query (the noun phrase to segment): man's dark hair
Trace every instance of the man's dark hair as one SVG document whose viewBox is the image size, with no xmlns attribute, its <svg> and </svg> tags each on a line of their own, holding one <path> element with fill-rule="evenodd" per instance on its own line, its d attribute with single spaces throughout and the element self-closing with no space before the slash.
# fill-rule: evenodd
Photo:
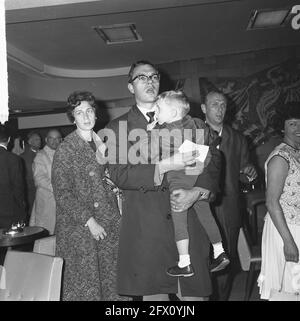
<svg viewBox="0 0 300 321">
<path fill-rule="evenodd" d="M 0 124 L 0 143 L 7 143 L 9 139 L 10 136 L 9 133 L 8 129 L 3 125 Z"/>
<path fill-rule="evenodd" d="M 132 80 L 133 73 L 135 68 L 142 65 L 149 65 L 153 67 L 156 71 L 158 71 L 157 67 L 153 64 L 150 62 L 146 60 L 140 60 L 135 62 L 131 65 L 128 75 L 128 82 L 129 84 Z"/>
</svg>

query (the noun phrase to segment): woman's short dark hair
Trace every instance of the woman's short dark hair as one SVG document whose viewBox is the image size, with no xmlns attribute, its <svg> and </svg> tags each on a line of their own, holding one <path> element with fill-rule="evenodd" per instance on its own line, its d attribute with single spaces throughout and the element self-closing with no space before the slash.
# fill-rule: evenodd
<svg viewBox="0 0 300 321">
<path fill-rule="evenodd" d="M 74 109 L 81 104 L 82 101 L 86 101 L 87 102 L 94 108 L 96 114 L 97 110 L 97 107 L 96 100 L 94 96 L 91 92 L 85 91 L 76 91 L 69 95 L 69 96 L 67 100 L 68 105 L 67 110 L 67 115 L 71 122 L 74 122 L 75 118 L 74 119 L 73 113 Z"/>
<path fill-rule="evenodd" d="M 280 108 L 277 113 L 278 115 L 277 119 L 276 124 L 275 124 L 278 129 L 283 130 L 284 128 L 285 121 L 291 119 L 300 119 L 300 102 L 290 102 L 288 103 L 287 103 Z"/>
</svg>

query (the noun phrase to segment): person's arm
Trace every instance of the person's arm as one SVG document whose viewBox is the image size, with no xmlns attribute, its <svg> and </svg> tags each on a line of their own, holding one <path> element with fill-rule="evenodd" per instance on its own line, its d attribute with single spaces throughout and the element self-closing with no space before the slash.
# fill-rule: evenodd
<svg viewBox="0 0 300 321">
<path fill-rule="evenodd" d="M 163 188 L 164 184 L 161 185 L 165 173 L 171 170 L 179 170 L 185 168 L 185 166 L 192 164 L 197 156 L 197 153 L 187 153 L 183 154 L 177 153 L 171 157 L 163 160 L 155 164 L 130 164 L 128 157 L 128 150 L 124 146 L 120 146 L 119 139 L 109 139 L 105 142 L 109 154 L 110 151 L 115 151 L 117 164 L 110 161 L 109 170 L 110 178 L 119 188 L 127 190 L 140 190 L 144 192 L 149 190 L 154 191 L 159 188 Z M 111 124 L 112 128 L 106 128 L 111 130 L 115 133 L 119 132 L 118 128 L 113 128 L 116 126 Z M 98 131 L 98 136 L 103 137 L 103 131 L 100 135 Z"/>
<path fill-rule="evenodd" d="M 274 156 L 269 162 L 267 166 L 267 176 L 266 199 L 266 205 L 270 216 L 283 241 L 284 245 L 284 253 L 286 261 L 299 262 L 299 251 L 291 234 L 285 219 L 282 207 L 281 206 L 279 200 L 283 191 L 284 186 L 286 178 L 288 173 L 289 167 L 287 160 L 280 156 Z"/>
<path fill-rule="evenodd" d="M 209 162 L 200 175 L 199 175 L 195 184 L 195 186 L 204 188 L 208 190 L 213 194 L 211 195 L 216 195 L 219 191 L 219 187 L 221 171 L 222 163 L 222 156 L 220 151 L 216 148 L 212 146 L 210 146 L 210 150 L 211 158 Z"/>
<path fill-rule="evenodd" d="M 97 157 L 97 161 L 103 165 L 104 160 L 108 166 L 110 178 L 120 189 L 129 190 L 139 190 L 144 191 L 157 189 L 154 184 L 154 174 L 156 171 L 156 164 L 130 164 L 128 158 L 129 147 L 131 149 L 130 143 L 127 139 L 126 135 L 119 137 L 119 133 L 121 130 L 120 126 L 127 123 L 126 119 L 123 121 L 113 121 L 104 129 L 98 131 L 98 136 L 104 141 L 107 148 L 105 158 L 101 158 L 101 154 L 97 149 L 96 155 Z M 127 134 L 127 130 L 123 132 Z"/>
<path fill-rule="evenodd" d="M 32 166 L 33 176 L 34 178 L 35 186 L 38 187 L 45 189 L 51 192 L 53 191 L 51 181 L 48 173 L 47 166 L 44 159 L 44 155 L 38 153 L 34 160 Z"/>
<path fill-rule="evenodd" d="M 241 152 L 240 165 L 240 173 L 245 174 L 250 182 L 256 179 L 257 177 L 257 172 L 255 168 L 251 163 L 250 161 L 250 157 L 248 148 L 248 144 L 246 138 L 242 136 L 242 139 L 240 143 Z"/>
</svg>

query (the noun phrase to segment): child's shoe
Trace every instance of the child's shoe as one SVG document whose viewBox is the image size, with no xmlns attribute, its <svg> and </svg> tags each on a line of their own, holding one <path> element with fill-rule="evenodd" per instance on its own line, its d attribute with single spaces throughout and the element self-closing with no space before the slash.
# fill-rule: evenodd
<svg viewBox="0 0 300 321">
<path fill-rule="evenodd" d="M 225 252 L 222 252 L 217 258 L 213 258 L 210 264 L 210 272 L 216 272 L 224 269 L 230 262 L 229 258 L 228 257 Z"/>
<path fill-rule="evenodd" d="M 192 265 L 190 264 L 186 266 L 182 268 L 181 269 L 178 265 L 171 267 L 167 270 L 167 274 L 171 276 L 178 277 L 182 276 L 185 277 L 189 277 L 194 275 L 194 271 Z"/>
</svg>

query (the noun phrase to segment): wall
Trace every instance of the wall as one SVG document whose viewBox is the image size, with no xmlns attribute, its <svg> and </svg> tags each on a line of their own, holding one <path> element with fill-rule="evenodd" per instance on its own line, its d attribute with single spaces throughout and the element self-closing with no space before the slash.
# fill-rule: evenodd
<svg viewBox="0 0 300 321">
<path fill-rule="evenodd" d="M 183 61 L 158 65 L 163 74 L 161 88 L 163 90 L 172 89 L 176 86 L 176 82 L 182 80 L 184 83 L 183 89 L 190 98 L 192 107 L 192 115 L 199 116 L 201 97 L 199 82 L 199 77 L 244 77 L 292 58 L 300 57 L 300 47 L 289 47 L 269 50 L 266 50 L 229 55 L 204 58 L 187 61 Z M 93 92 L 100 104 L 100 108 L 103 123 L 104 123 L 126 112 L 133 102 L 132 97 L 127 88 L 127 76 L 89 79 L 72 79 L 64 78 L 56 79 L 49 77 L 38 77 L 31 74 L 25 75 L 16 70 L 11 70 L 9 78 L 10 90 L 22 97 L 31 97 L 32 100 L 42 101 L 46 101 L 50 107 L 65 105 L 66 98 L 72 91 L 80 89 L 87 90 Z M 13 108 L 33 109 L 40 106 L 23 106 L 21 98 L 19 104 Z M 54 116 L 50 116 L 49 122 L 52 122 Z M 36 127 L 35 122 L 31 126 Z M 46 115 L 42 116 L 46 119 Z"/>
</svg>

